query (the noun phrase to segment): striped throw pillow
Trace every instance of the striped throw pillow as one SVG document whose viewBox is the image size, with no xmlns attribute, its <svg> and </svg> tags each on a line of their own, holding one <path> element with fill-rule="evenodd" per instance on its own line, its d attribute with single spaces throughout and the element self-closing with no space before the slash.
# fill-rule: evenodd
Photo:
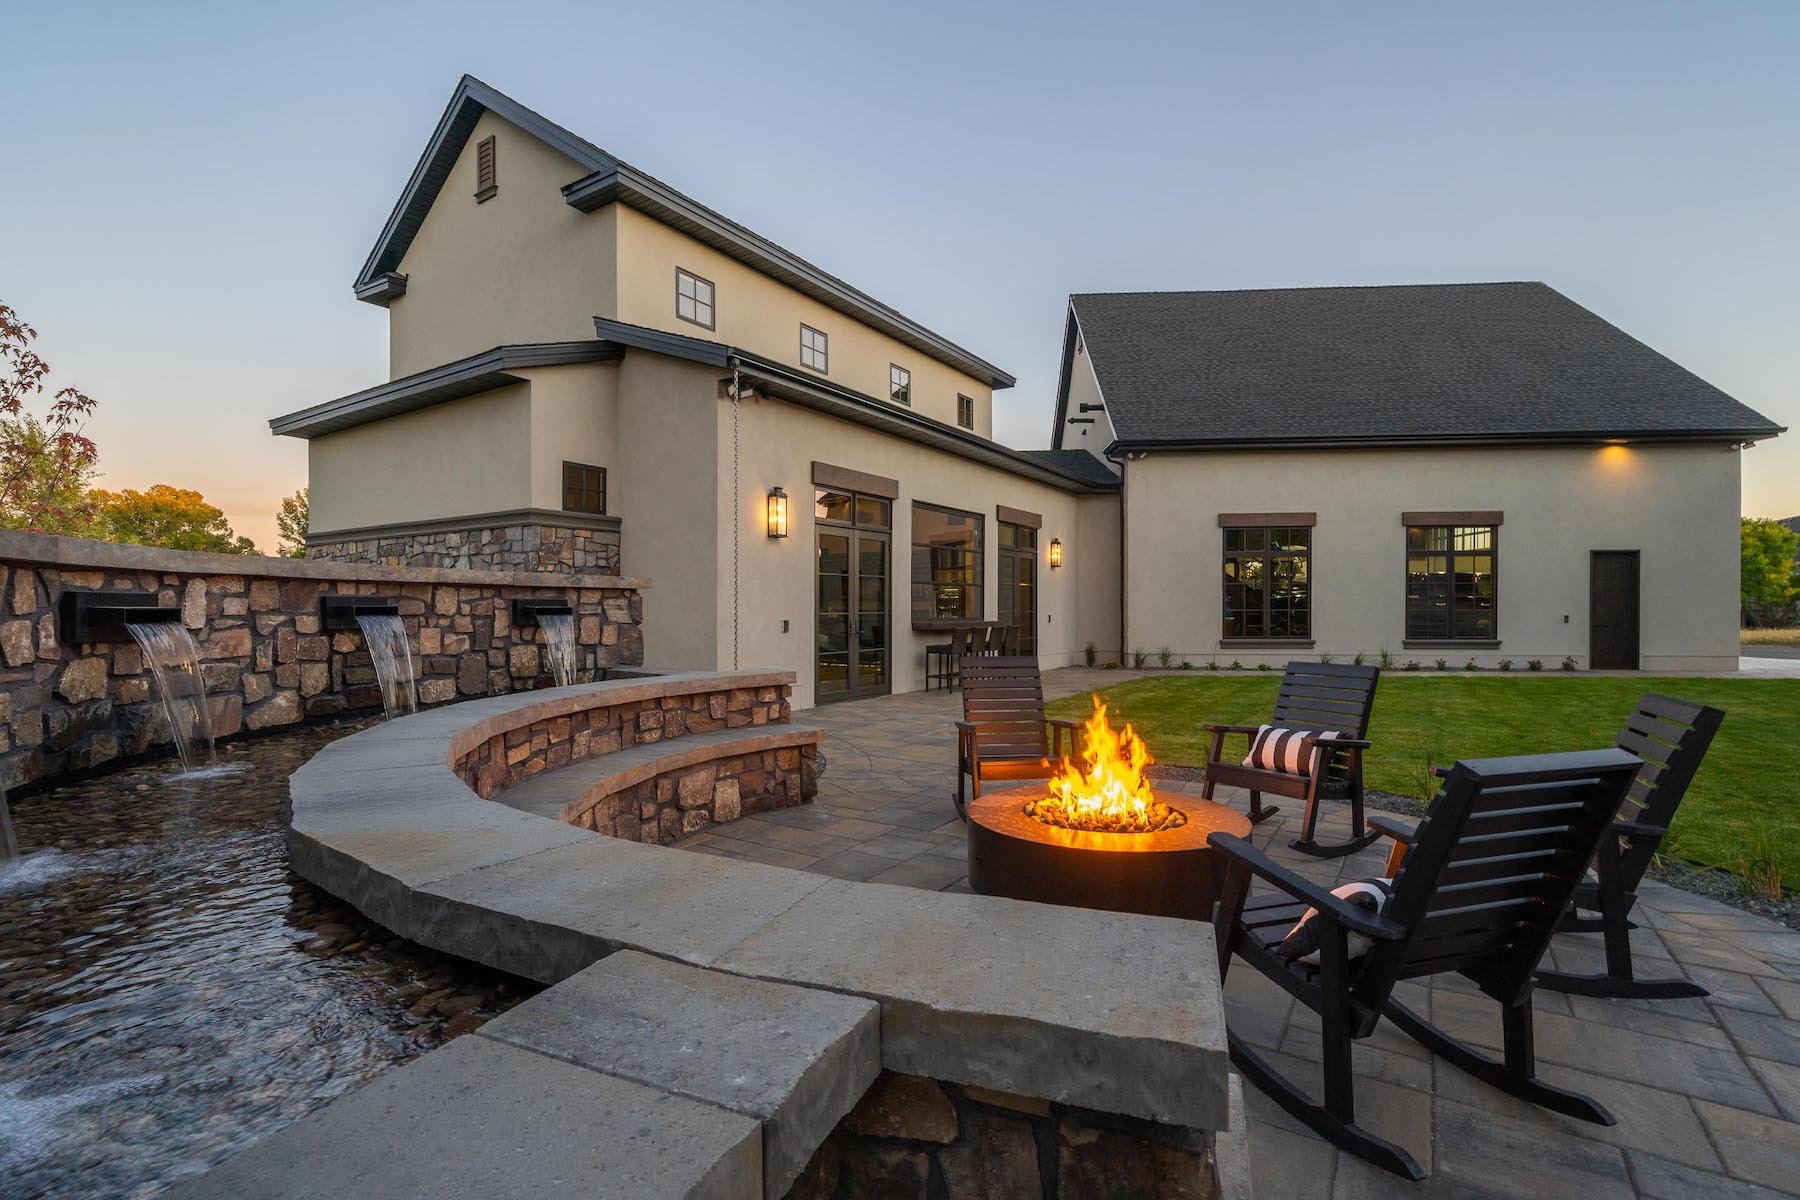
<svg viewBox="0 0 1800 1200">
<path fill-rule="evenodd" d="M 1309 737 L 1333 741 L 1341 735 L 1335 731 L 1314 731 L 1277 727 L 1265 724 L 1261 726 L 1242 765 L 1258 769 L 1298 775 L 1309 775 L 1314 768 L 1313 757 L 1318 753 L 1303 740 Z"/>
<path fill-rule="evenodd" d="M 1319 962 L 1319 929 L 1316 908 L 1309 907 L 1276 948 L 1278 954 L 1287 959 L 1315 965 Z M 1390 897 L 1393 879 L 1382 877 L 1348 883 L 1332 889 L 1332 895 L 1379 915 Z M 1347 956 L 1353 960 L 1365 955 L 1372 943 L 1367 936 L 1351 932 L 1347 938 Z"/>
</svg>

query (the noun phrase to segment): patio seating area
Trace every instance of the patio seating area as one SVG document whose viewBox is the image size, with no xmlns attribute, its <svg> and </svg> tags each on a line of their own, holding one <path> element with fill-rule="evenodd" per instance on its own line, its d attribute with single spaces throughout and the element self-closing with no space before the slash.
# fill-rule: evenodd
<svg viewBox="0 0 1800 1200">
<path fill-rule="evenodd" d="M 1536 990 L 1534 1000 L 1538 1073 L 1549 1084 L 1592 1096 L 1619 1118 L 1609 1127 L 1551 1114 L 1499 1091 L 1432 1054 L 1386 1022 L 1354 1049 L 1358 1122 L 1412 1154 L 1431 1176 L 1413 1186 L 1325 1143 L 1254 1087 L 1246 1087 L 1256 1195 L 1282 1197 L 1445 1196 L 1720 1197 L 1743 1200 L 1800 1194 L 1800 933 L 1721 903 L 1647 880 L 1639 890 L 1631 941 L 1639 976 L 1687 978 L 1711 991 L 1706 999 L 1620 1000 Z M 825 767 L 814 804 L 749 816 L 678 844 L 701 853 L 803 869 L 836 877 L 966 892 L 964 827 L 953 809 L 960 696 L 934 691 L 820 707 L 807 720 L 828 730 Z M 1225 991 L 1229 1029 L 1280 1071 L 1311 1089 L 1318 1086 L 1322 1050 L 1319 1020 L 1241 962 L 1229 975 Z M 1461 1041 L 1493 1053 L 1503 1046 L 1499 1009 L 1457 974 L 1397 984 L 1395 995 L 1405 1006 Z M 1325 887 L 1385 873 L 1385 841 L 1339 859 L 1322 859 L 1293 851 L 1304 813 L 1285 810 L 1255 827 L 1250 841 L 1284 868 Z M 1606 969 L 1600 934 L 1559 934 L 1545 964 L 1568 974 Z M 1095 691 L 1117 675 L 1067 668 L 1044 675 L 1047 697 Z M 1351 836 L 1347 806 L 1325 803 L 1316 837 L 1340 842 Z M 1201 783 L 1163 778 L 1157 789 L 1199 795 Z M 1214 797 L 1243 811 L 1249 797 L 1222 786 Z"/>
</svg>

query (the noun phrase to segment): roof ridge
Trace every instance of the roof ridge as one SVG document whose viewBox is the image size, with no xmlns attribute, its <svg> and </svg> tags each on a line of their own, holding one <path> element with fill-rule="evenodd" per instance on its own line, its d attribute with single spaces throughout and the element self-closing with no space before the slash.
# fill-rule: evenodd
<svg viewBox="0 0 1800 1200">
<path fill-rule="evenodd" d="M 1069 293 L 1070 300 L 1086 297 L 1266 294 L 1280 292 L 1366 291 L 1458 288 L 1536 286 L 1556 290 L 1542 280 L 1521 280 L 1506 280 L 1396 283 L 1378 284 L 1306 285 L 1279 287 L 1202 289 L 1151 289 Z"/>
</svg>

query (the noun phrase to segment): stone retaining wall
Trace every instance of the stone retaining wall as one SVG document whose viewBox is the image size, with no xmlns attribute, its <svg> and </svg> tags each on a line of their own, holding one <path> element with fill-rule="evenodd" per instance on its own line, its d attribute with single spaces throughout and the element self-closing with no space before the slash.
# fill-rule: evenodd
<svg viewBox="0 0 1800 1200">
<path fill-rule="evenodd" d="M 615 666 L 642 665 L 642 581 L 615 577 L 364 567 L 292 559 L 202 554 L 0 531 L 0 785 L 10 788 L 92 768 L 168 745 L 171 738 L 154 685 L 135 643 L 63 644 L 58 633 L 57 604 L 65 589 L 153 592 L 161 605 L 182 608 L 182 623 L 195 638 L 215 736 L 226 737 L 359 710 L 380 709 L 381 695 L 361 632 L 322 630 L 318 600 L 322 594 L 353 594 L 396 599 L 413 651 L 420 703 L 426 705 L 541 686 L 550 682 L 538 627 L 513 628 L 509 600 L 519 595 L 566 597 L 577 614 L 578 670 L 584 679 Z"/>
<path fill-rule="evenodd" d="M 460 529 L 393 532 L 356 532 L 349 536 L 319 535 L 307 539 L 307 556 L 313 559 L 393 565 L 544 572 L 591 572 L 616 575 L 620 568 L 620 533 L 617 520 L 601 517 L 593 527 L 522 523 Z"/>
</svg>

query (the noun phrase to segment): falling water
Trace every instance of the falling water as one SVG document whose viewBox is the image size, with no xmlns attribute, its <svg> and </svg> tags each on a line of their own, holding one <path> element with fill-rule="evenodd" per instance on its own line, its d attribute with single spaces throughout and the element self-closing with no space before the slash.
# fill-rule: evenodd
<svg viewBox="0 0 1800 1200">
<path fill-rule="evenodd" d="M 357 620 L 365 639 L 381 689 L 386 716 L 390 719 L 400 715 L 416 712 L 415 681 L 414 665 L 404 623 L 400 617 L 392 615 L 358 615 Z"/>
<path fill-rule="evenodd" d="M 0 787 L 0 871 L 18 859 L 18 846 L 11 819 L 10 812 L 4 789 Z"/>
<path fill-rule="evenodd" d="M 199 669 L 199 649 L 186 627 L 170 621 L 144 624 L 127 623 L 127 629 L 139 646 L 151 671 L 184 771 L 192 773 L 199 764 L 212 764 L 216 761 L 210 714 Z"/>
<path fill-rule="evenodd" d="M 545 638 L 545 652 L 557 686 L 567 686 L 576 682 L 576 654 L 574 618 L 572 614 L 540 613 L 538 619 Z"/>
</svg>

